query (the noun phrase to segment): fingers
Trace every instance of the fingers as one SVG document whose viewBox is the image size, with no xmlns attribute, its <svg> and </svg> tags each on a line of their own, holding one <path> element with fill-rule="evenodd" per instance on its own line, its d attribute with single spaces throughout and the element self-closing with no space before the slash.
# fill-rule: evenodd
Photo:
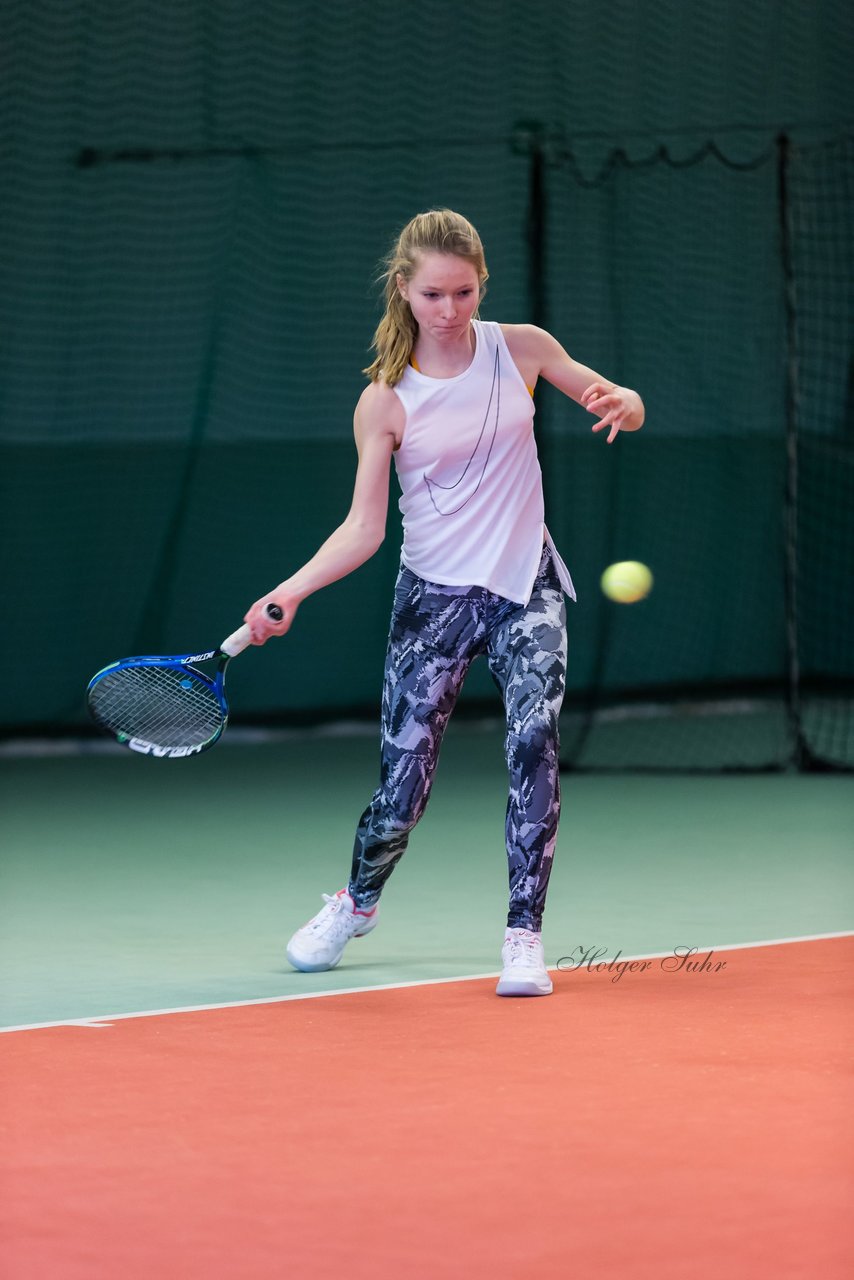
<svg viewBox="0 0 854 1280">
<path fill-rule="evenodd" d="M 256 604 L 247 613 L 244 620 L 250 628 L 252 644 L 261 646 L 274 634 L 270 621 L 259 614 Z"/>
<path fill-rule="evenodd" d="M 589 407 L 589 402 L 605 392 L 607 389 L 602 382 L 596 381 L 585 389 L 580 398 L 581 405 L 585 407 Z"/>
<path fill-rule="evenodd" d="M 625 407 L 619 391 L 615 386 L 597 380 L 585 390 L 579 402 L 590 412 L 599 415 L 601 420 L 591 428 L 595 432 L 600 432 L 606 427 L 611 427 L 606 442 L 611 444 L 619 433 L 625 413 Z"/>
<path fill-rule="evenodd" d="M 586 406 L 589 412 L 601 415 L 617 409 L 622 409 L 622 402 L 619 396 L 614 393 L 604 393 L 591 399 Z"/>
<path fill-rule="evenodd" d="M 613 443 L 619 433 L 624 414 L 621 408 L 619 409 L 613 409 L 609 412 L 597 423 L 592 428 L 592 432 L 600 432 L 606 427 L 611 427 L 607 439 L 608 444 Z"/>
<path fill-rule="evenodd" d="M 290 626 L 295 610 L 289 608 L 273 596 L 267 596 L 254 603 L 245 616 L 244 621 L 249 625 L 253 644 L 261 646 L 273 636 L 280 636 L 286 633 Z M 271 605 L 276 607 L 279 615 L 271 614 L 270 609 Z"/>
<path fill-rule="evenodd" d="M 609 397 L 613 396 L 615 390 L 614 385 L 595 380 L 582 394 L 580 398 L 581 405 L 592 412 L 598 412 L 593 406 Z M 610 403 L 614 403 L 613 398 Z"/>
</svg>

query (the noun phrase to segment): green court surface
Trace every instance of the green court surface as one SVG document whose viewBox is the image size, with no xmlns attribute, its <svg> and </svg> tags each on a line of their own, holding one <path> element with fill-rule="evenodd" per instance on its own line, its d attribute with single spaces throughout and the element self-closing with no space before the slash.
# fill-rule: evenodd
<svg viewBox="0 0 854 1280">
<path fill-rule="evenodd" d="M 327 974 L 297 975 L 284 960 L 284 945 L 291 931 L 321 907 L 320 892 L 333 892 L 346 883 L 355 824 L 377 781 L 378 754 L 375 733 L 309 732 L 251 745 L 236 735 L 197 760 L 159 761 L 119 751 L 2 760 L 3 855 L 0 918 L 1 1024 L 13 1026 L 495 973 L 506 912 L 506 862 L 503 849 L 504 770 L 500 726 L 459 723 L 449 728 L 431 803 L 383 897 L 381 926 L 368 938 L 352 943 L 340 968 Z M 563 817 L 544 929 L 548 965 L 580 948 L 601 948 L 606 956 L 666 953 L 679 946 L 719 947 L 847 931 L 854 927 L 854 791 L 850 777 L 822 775 L 660 776 L 567 774 L 563 780 Z"/>
</svg>

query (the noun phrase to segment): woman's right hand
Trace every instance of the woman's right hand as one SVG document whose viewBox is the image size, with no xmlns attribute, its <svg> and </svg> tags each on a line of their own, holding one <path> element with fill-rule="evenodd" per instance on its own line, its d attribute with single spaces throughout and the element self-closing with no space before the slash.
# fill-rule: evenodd
<svg viewBox="0 0 854 1280">
<path fill-rule="evenodd" d="M 289 591 L 285 584 L 281 585 L 255 602 L 246 613 L 244 620 L 250 627 L 252 636 L 252 644 L 262 646 L 271 637 L 284 635 L 290 627 L 300 602 L 299 598 Z M 281 620 L 276 621 L 268 614 L 267 609 L 270 604 L 276 604 L 282 613 Z"/>
</svg>

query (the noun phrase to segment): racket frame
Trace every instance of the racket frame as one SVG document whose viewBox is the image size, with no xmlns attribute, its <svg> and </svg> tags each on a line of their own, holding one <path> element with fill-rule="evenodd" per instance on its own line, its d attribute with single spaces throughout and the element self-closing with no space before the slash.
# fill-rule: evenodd
<svg viewBox="0 0 854 1280">
<path fill-rule="evenodd" d="M 172 759 L 198 755 L 216 744 L 227 726 L 229 711 L 224 689 L 225 670 L 232 656 L 220 648 L 208 652 L 183 655 L 147 655 L 125 658 L 112 663 L 95 674 L 87 685 L 87 703 L 91 715 L 101 729 L 122 745 L 140 754 Z M 101 721 L 92 708 L 91 693 L 104 677 L 122 670 L 142 667 L 153 667 L 165 670 L 190 672 L 213 693 L 221 711 L 221 719 L 217 730 L 204 742 L 190 745 L 169 747 L 115 731 Z M 197 664 L 219 659 L 217 671 L 213 677 L 200 670 Z"/>
<path fill-rule="evenodd" d="M 199 754 L 213 746 L 221 737 L 228 723 L 229 711 L 224 689 L 225 670 L 230 660 L 248 647 L 252 639 L 250 626 L 245 623 L 220 643 L 219 648 L 200 653 L 180 655 L 150 655 L 126 658 L 113 662 L 95 674 L 87 685 L 87 703 L 90 713 L 100 728 L 124 746 L 139 753 L 164 758 L 182 758 Z M 122 669 L 152 667 L 164 670 L 189 672 L 212 692 L 220 708 L 221 718 L 217 729 L 205 742 L 182 746 L 168 747 L 112 729 L 95 712 L 91 696 L 92 692 L 102 679 Z M 270 621 L 281 622 L 285 614 L 279 604 L 269 601 L 265 610 Z M 218 660 L 218 667 L 213 677 L 200 670 L 198 664 Z"/>
</svg>

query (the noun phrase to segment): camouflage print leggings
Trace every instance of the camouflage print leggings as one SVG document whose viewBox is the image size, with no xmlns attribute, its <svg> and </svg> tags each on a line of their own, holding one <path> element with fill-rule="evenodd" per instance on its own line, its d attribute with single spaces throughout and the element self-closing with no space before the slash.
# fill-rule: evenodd
<svg viewBox="0 0 854 1280">
<path fill-rule="evenodd" d="M 510 787 L 505 826 L 510 888 L 509 926 L 540 930 L 557 832 L 560 806 L 558 766 L 558 716 L 564 692 L 566 661 L 565 602 L 549 550 L 545 547 L 529 605 L 523 606 L 478 587 L 454 587 L 430 583 L 402 566 L 396 587 L 383 689 L 381 782 L 358 826 L 348 889 L 357 906 L 365 910 L 376 903 L 429 799 L 443 734 L 472 660 L 484 652 L 505 704 L 507 729 L 505 745 Z"/>
</svg>

